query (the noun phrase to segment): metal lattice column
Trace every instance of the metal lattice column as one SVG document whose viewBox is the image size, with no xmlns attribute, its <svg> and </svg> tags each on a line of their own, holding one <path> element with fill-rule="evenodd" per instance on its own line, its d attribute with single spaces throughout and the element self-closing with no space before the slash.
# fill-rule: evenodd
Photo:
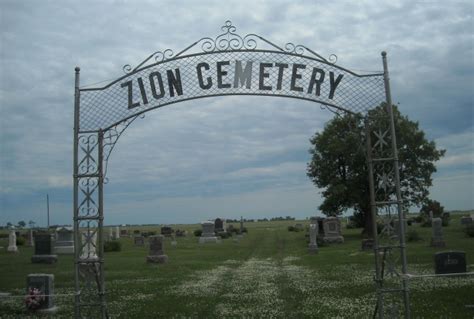
<svg viewBox="0 0 474 319">
<path fill-rule="evenodd" d="M 73 169 L 74 189 L 73 208 L 75 253 L 74 257 L 75 269 L 75 318 L 108 318 L 105 298 L 104 276 L 103 225 L 103 144 L 104 136 L 103 131 L 89 132 L 81 132 L 79 123 L 80 109 L 79 70 L 77 66 L 75 76 L 74 149 Z"/>
<path fill-rule="evenodd" d="M 386 53 L 382 52 L 384 71 L 384 79 L 386 98 L 386 108 L 381 114 L 369 114 L 366 122 L 367 150 L 372 218 L 373 224 L 375 264 L 375 276 L 377 299 L 377 305 L 376 312 L 379 318 L 398 318 L 402 313 L 405 318 L 410 318 L 410 312 L 409 291 L 407 275 L 407 264 L 405 238 L 405 218 L 403 210 L 403 202 L 401 196 L 397 145 L 387 62 Z M 377 215 L 383 221 L 382 231 L 378 235 L 377 228 Z"/>
</svg>

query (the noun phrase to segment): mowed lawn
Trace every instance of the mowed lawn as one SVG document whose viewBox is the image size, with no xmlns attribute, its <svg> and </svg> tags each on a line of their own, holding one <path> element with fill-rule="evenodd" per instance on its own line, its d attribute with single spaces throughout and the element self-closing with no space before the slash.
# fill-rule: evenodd
<svg viewBox="0 0 474 319">
<path fill-rule="evenodd" d="M 249 234 L 236 243 L 232 238 L 224 240 L 219 244 L 208 244 L 200 245 L 191 232 L 200 225 L 177 225 L 173 227 L 191 231 L 187 238 L 177 238 L 178 246 L 172 247 L 168 238 L 165 243 L 165 252 L 169 257 L 169 262 L 164 265 L 147 264 L 145 260 L 148 253 L 147 247 L 134 247 L 132 238 L 121 238 L 122 251 L 106 253 L 106 284 L 109 315 L 113 318 L 345 318 L 370 318 L 374 312 L 375 300 L 373 253 L 360 251 L 360 229 L 351 230 L 343 229 L 345 243 L 321 247 L 317 255 L 308 255 L 305 232 L 288 232 L 287 227 L 298 222 L 262 222 L 246 223 Z M 16 296 L 24 295 L 27 275 L 31 273 L 51 273 L 55 275 L 56 300 L 59 310 L 54 318 L 70 318 L 73 314 L 73 257 L 61 255 L 56 265 L 31 264 L 32 248 L 20 246 L 20 254 L 10 254 L 6 252 L 7 241 L 1 239 L 0 246 L 4 247 L 0 252 L 0 292 L 9 292 Z M 449 278 L 413 279 L 410 284 L 412 312 L 414 318 L 474 318 L 474 276 Z M 467 253 L 468 271 L 474 271 L 474 238 L 467 237 L 462 230 L 458 215 L 454 215 L 450 226 L 443 228 L 447 245 L 446 249 L 429 248 L 430 229 L 410 225 L 409 230 L 416 229 L 424 240 L 408 244 L 409 272 L 416 274 L 434 274 L 433 254 L 438 251 L 461 250 Z M 29 315 L 24 309 L 22 296 L 0 300 L 0 318 L 21 317 Z M 156 230 L 160 228 L 132 226 L 128 229 Z M 306 226 L 309 221 L 300 221 Z"/>
</svg>

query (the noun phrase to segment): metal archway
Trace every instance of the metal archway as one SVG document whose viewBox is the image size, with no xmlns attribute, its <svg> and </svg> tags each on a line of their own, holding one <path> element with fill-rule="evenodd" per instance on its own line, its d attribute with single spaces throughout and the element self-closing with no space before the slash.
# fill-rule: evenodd
<svg viewBox="0 0 474 319">
<path fill-rule="evenodd" d="M 223 33 L 214 38 L 207 37 L 200 39 L 175 55 L 170 49 L 155 52 L 134 68 L 129 65 L 124 66 L 125 75 L 103 87 L 93 88 L 80 88 L 80 69 L 76 66 L 75 75 L 73 174 L 74 181 L 73 206 L 75 245 L 75 318 L 99 317 L 108 318 L 106 292 L 104 283 L 103 188 L 109 157 L 121 134 L 141 114 L 166 105 L 200 98 L 231 95 L 254 95 L 282 97 L 313 101 L 336 113 L 344 112 L 366 116 L 370 110 L 385 102 L 387 106 L 384 115 L 386 126 L 379 128 L 367 127 L 367 153 L 375 243 L 374 247 L 377 295 L 377 309 L 379 317 L 404 309 L 405 318 L 410 316 L 406 261 L 404 236 L 393 236 L 393 219 L 398 218 L 400 233 L 404 233 L 404 220 L 398 170 L 398 159 L 386 56 L 383 52 L 383 72 L 367 74 L 358 74 L 335 64 L 338 59 L 333 54 L 328 60 L 306 46 L 287 43 L 283 48 L 256 34 L 239 35 L 230 21 L 226 21 L 222 29 Z M 377 236 L 375 221 L 376 213 L 388 218 L 382 236 Z M 394 275 L 396 288 L 389 288 L 384 282 L 384 275 Z M 382 244 L 384 238 L 390 240 Z M 380 251 L 385 252 L 383 259 Z"/>
</svg>

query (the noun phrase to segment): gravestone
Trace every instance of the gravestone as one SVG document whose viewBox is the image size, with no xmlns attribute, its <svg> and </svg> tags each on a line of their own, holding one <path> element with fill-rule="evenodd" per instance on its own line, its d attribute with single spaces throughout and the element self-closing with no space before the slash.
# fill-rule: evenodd
<svg viewBox="0 0 474 319">
<path fill-rule="evenodd" d="M 242 233 L 244 227 L 243 224 L 243 218 L 241 215 L 240 226 L 240 232 Z"/>
<path fill-rule="evenodd" d="M 435 273 L 438 274 L 461 273 L 467 272 L 467 267 L 466 256 L 465 252 L 459 251 L 452 251 L 448 252 L 439 252 L 434 255 L 435 263 Z"/>
<path fill-rule="evenodd" d="M 34 234 L 33 230 L 30 229 L 27 234 L 27 246 L 32 247 L 34 246 Z"/>
<path fill-rule="evenodd" d="M 134 245 L 137 246 L 144 246 L 145 244 L 145 240 L 143 236 L 135 236 L 134 239 Z"/>
<path fill-rule="evenodd" d="M 81 252 L 80 259 L 82 259 L 93 260 L 98 259 L 97 252 L 96 240 L 97 238 L 97 232 L 90 231 L 86 231 L 81 233 L 81 243 L 82 247 L 83 247 Z"/>
<path fill-rule="evenodd" d="M 224 228 L 224 220 L 220 218 L 216 218 L 214 222 L 214 226 L 215 232 L 218 232 L 225 231 Z"/>
<path fill-rule="evenodd" d="M 374 248 L 374 240 L 372 239 L 363 239 L 361 245 L 361 250 L 364 251 L 372 251 Z"/>
<path fill-rule="evenodd" d="M 299 224 L 295 224 L 295 228 L 299 231 L 302 231 L 304 228 L 302 224 L 298 223 Z"/>
<path fill-rule="evenodd" d="M 433 218 L 432 221 L 432 231 L 431 244 L 429 244 L 433 247 L 444 247 L 447 245 L 446 244 L 443 238 L 442 229 L 442 222 L 441 218 Z"/>
<path fill-rule="evenodd" d="M 124 229 L 120 230 L 120 237 L 129 237 L 129 234 L 127 229 Z"/>
<path fill-rule="evenodd" d="M 460 221 L 461 225 L 468 225 L 472 223 L 473 221 L 472 217 L 467 216 L 463 216 Z"/>
<path fill-rule="evenodd" d="M 162 227 L 161 228 L 161 234 L 164 236 L 168 237 L 172 236 L 173 231 L 172 227 L 166 226 Z"/>
<path fill-rule="evenodd" d="M 209 243 L 209 242 L 213 243 L 217 243 L 219 239 L 215 236 L 214 227 L 214 223 L 211 221 L 205 221 L 201 223 L 202 227 L 202 233 L 200 238 L 199 239 L 199 243 Z"/>
<path fill-rule="evenodd" d="M 149 254 L 146 258 L 147 262 L 156 263 L 161 263 L 159 264 L 166 263 L 168 260 L 168 256 L 164 254 L 163 247 L 164 236 L 162 235 L 155 235 L 149 237 Z"/>
<path fill-rule="evenodd" d="M 341 233 L 341 229 L 340 220 L 336 217 L 329 217 L 325 219 L 324 219 L 323 223 L 324 233 L 323 241 L 326 243 L 343 243 L 344 239 Z"/>
<path fill-rule="evenodd" d="M 108 237 L 110 237 L 107 239 L 111 240 L 115 239 L 114 236 L 114 232 L 112 227 L 110 227 L 109 230 L 109 235 Z"/>
<path fill-rule="evenodd" d="M 318 225 L 316 224 L 310 224 L 310 230 L 309 228 L 310 236 L 310 242 L 308 247 L 308 251 L 310 254 L 314 254 L 318 253 L 317 237 L 318 231 Z"/>
<path fill-rule="evenodd" d="M 120 228 L 121 227 L 117 226 L 115 228 L 114 240 L 115 238 L 116 240 L 119 239 L 120 235 Z"/>
<path fill-rule="evenodd" d="M 31 263 L 46 263 L 51 264 L 57 262 L 57 255 L 53 254 L 54 250 L 53 245 L 54 241 L 53 239 L 53 235 L 48 233 L 36 233 L 34 239 L 35 239 L 34 250 L 34 254 L 31 258 Z"/>
<path fill-rule="evenodd" d="M 58 254 L 73 254 L 74 252 L 74 235 L 73 228 L 71 227 L 61 227 L 56 229 L 56 233 L 55 252 Z"/>
<path fill-rule="evenodd" d="M 187 231 L 185 230 L 181 230 L 177 229 L 175 233 L 176 237 L 185 237 L 187 235 Z"/>
<path fill-rule="evenodd" d="M 11 230 L 9 233 L 9 244 L 7 250 L 9 252 L 15 253 L 18 252 L 18 248 L 16 244 L 16 238 L 17 238 L 16 234 L 14 230 Z"/>
<path fill-rule="evenodd" d="M 55 312 L 57 308 L 54 303 L 54 274 L 29 274 L 27 277 L 27 289 L 25 301 L 27 309 L 29 310 L 48 313 Z"/>
</svg>

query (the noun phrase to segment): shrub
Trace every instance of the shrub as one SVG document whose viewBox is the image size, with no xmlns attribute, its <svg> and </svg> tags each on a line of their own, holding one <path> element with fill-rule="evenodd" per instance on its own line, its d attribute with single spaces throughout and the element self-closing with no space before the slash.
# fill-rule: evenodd
<svg viewBox="0 0 474 319">
<path fill-rule="evenodd" d="M 237 228 L 233 227 L 232 228 L 228 228 L 228 231 L 232 233 L 239 234 L 240 232 L 241 231 Z"/>
<path fill-rule="evenodd" d="M 218 232 L 218 234 L 217 235 L 223 239 L 226 239 L 232 236 L 230 232 L 221 231 L 223 232 Z"/>
<path fill-rule="evenodd" d="M 140 234 L 144 237 L 147 237 L 156 235 L 157 232 L 155 231 L 149 231 L 147 232 L 142 232 L 142 234 Z"/>
<path fill-rule="evenodd" d="M 133 233 L 136 234 L 140 234 L 140 230 L 134 230 Z"/>
<path fill-rule="evenodd" d="M 347 223 L 346 228 L 348 229 L 352 229 L 361 228 L 355 221 L 351 220 Z"/>
<path fill-rule="evenodd" d="M 197 237 L 200 237 L 202 234 L 202 229 L 198 229 L 194 231 L 194 235 Z"/>
<path fill-rule="evenodd" d="M 407 232 L 407 241 L 409 242 L 420 241 L 421 239 L 421 238 L 416 230 L 411 230 Z"/>
<path fill-rule="evenodd" d="M 296 231 L 298 231 L 294 226 L 290 225 L 289 227 L 288 225 L 288 231 L 298 232 Z"/>
<path fill-rule="evenodd" d="M 474 237 L 474 224 L 471 223 L 466 226 L 465 231 L 466 235 L 470 237 Z"/>
<path fill-rule="evenodd" d="M 16 245 L 19 246 L 23 246 L 25 244 L 26 240 L 24 237 L 17 237 L 16 240 Z"/>
<path fill-rule="evenodd" d="M 437 201 L 436 200 L 426 199 L 425 203 L 423 205 L 420 210 L 421 215 L 429 216 L 430 211 L 431 212 L 433 213 L 433 217 L 440 217 L 442 216 L 444 211 L 444 207 Z"/>
<path fill-rule="evenodd" d="M 121 242 L 117 241 L 106 241 L 104 245 L 104 252 L 110 252 L 117 251 L 121 251 Z"/>
<path fill-rule="evenodd" d="M 420 215 L 417 216 L 412 219 L 417 223 L 422 223 L 423 221 L 423 217 Z"/>
<path fill-rule="evenodd" d="M 243 227 L 241 231 L 241 233 L 248 233 L 248 231 L 246 227 Z"/>
<path fill-rule="evenodd" d="M 431 220 L 429 219 L 425 220 L 424 220 L 421 225 L 421 227 L 431 227 L 432 225 Z"/>
</svg>

